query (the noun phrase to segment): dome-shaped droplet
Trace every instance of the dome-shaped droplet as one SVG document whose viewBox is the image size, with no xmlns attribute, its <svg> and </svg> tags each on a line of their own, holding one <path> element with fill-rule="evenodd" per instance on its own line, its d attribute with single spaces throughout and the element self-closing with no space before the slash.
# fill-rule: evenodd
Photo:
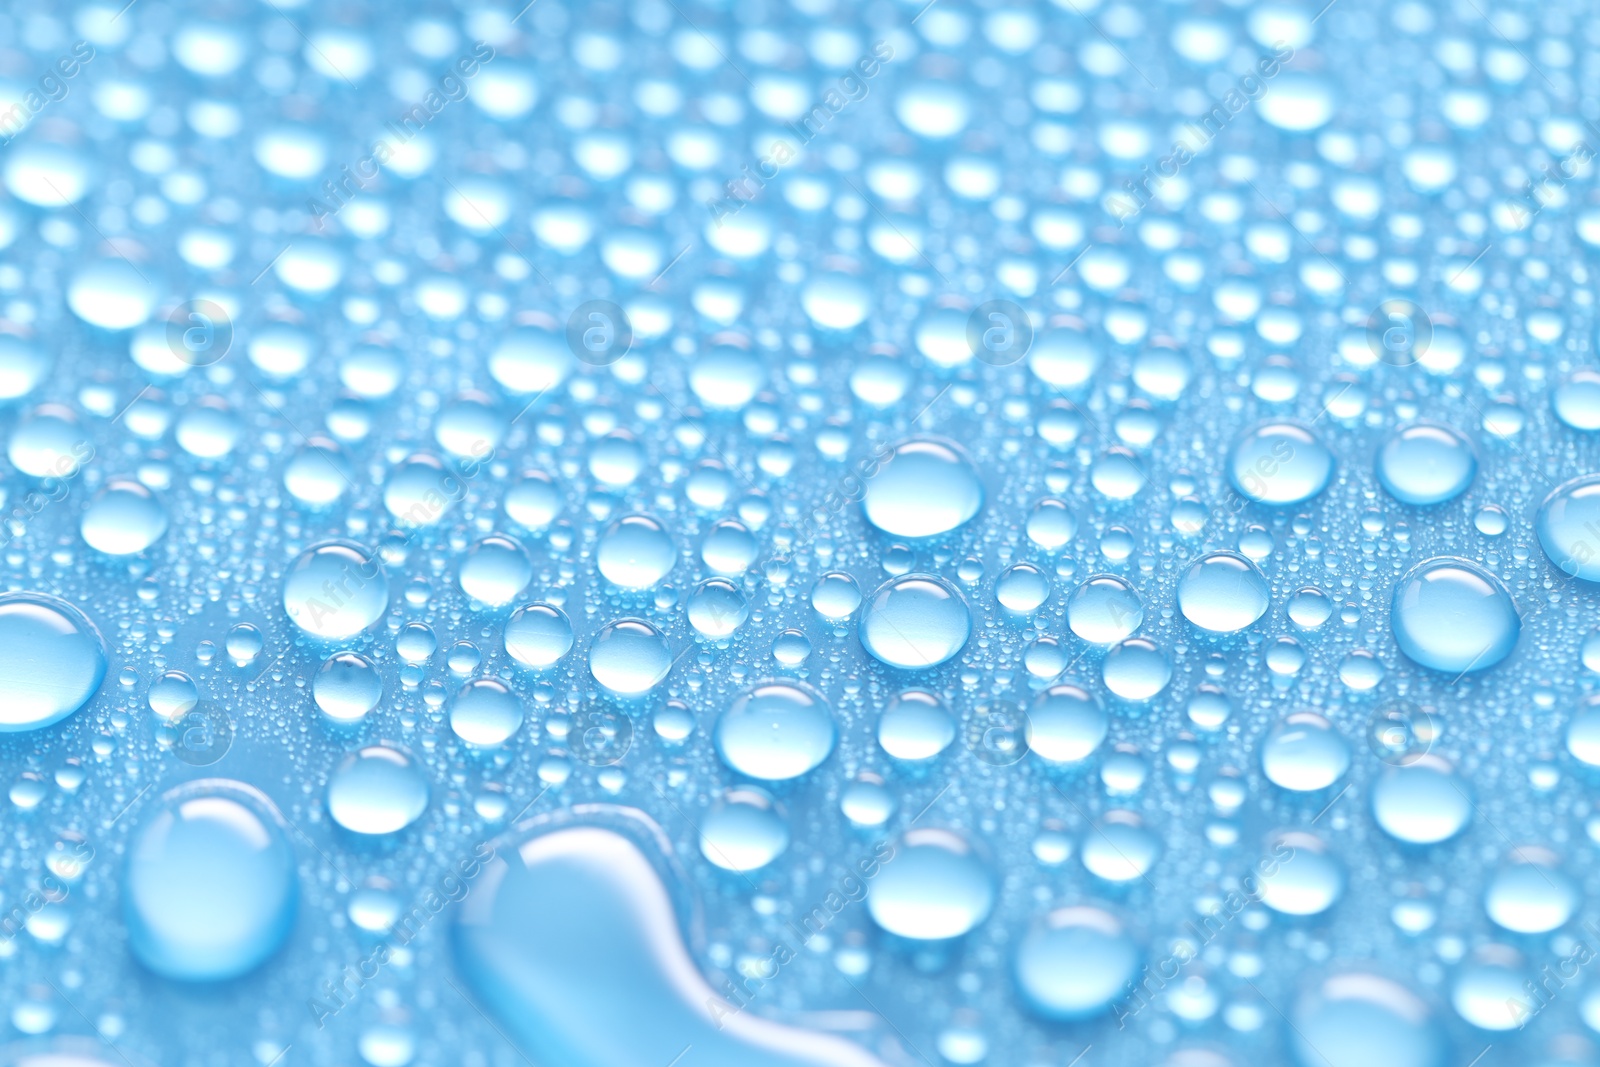
<svg viewBox="0 0 1600 1067">
<path fill-rule="evenodd" d="M 1391 608 L 1391 625 L 1398 646 L 1410 659 L 1425 667 L 1452 674 L 1488 669 L 1503 660 L 1515 649 L 1522 622 L 1508 590 L 1498 578 L 1469 560 L 1446 556 L 1426 560 L 1413 567 L 1395 586 Z"/>
<path fill-rule="evenodd" d="M 1485 894 L 1484 907 L 1490 919 L 1507 930 L 1525 934 L 1543 934 L 1559 928 L 1569 920 L 1580 902 L 1581 896 L 1573 880 L 1561 868 L 1559 857 L 1549 849 L 1532 846 L 1514 849 L 1491 879 Z"/>
<path fill-rule="evenodd" d="M 1432 423 L 1418 423 L 1396 432 L 1379 449 L 1376 468 L 1379 481 L 1390 494 L 1403 503 L 1414 505 L 1432 505 L 1456 498 L 1470 486 L 1477 470 L 1477 458 L 1469 441 L 1459 432 L 1448 426 Z"/>
<path fill-rule="evenodd" d="M 936 666 L 956 656 L 966 644 L 971 632 L 971 614 L 963 598 L 947 581 L 931 575 L 909 574 L 891 580 L 879 588 L 866 603 L 859 626 L 860 639 L 864 648 L 877 659 L 891 666 L 915 670 Z"/>
<path fill-rule="evenodd" d="M 122 902 L 129 946 L 140 962 L 162 976 L 187 981 L 220 981 L 250 972 L 276 952 L 292 931 L 299 892 L 295 857 L 282 816 L 264 795 L 242 783 L 217 778 L 188 783 L 165 795 L 132 835 L 124 878 Z"/>
<path fill-rule="evenodd" d="M 136 481 L 125 479 L 110 480 L 86 509 L 80 521 L 80 530 L 85 542 L 98 551 L 111 555 L 129 555 L 141 552 L 148 548 L 166 532 L 169 520 L 165 508 L 148 488 Z"/>
<path fill-rule="evenodd" d="M 1472 815 L 1472 805 L 1464 784 L 1451 764 L 1435 754 L 1421 754 L 1399 765 L 1390 766 L 1372 787 L 1371 802 L 1375 819 L 1384 831 L 1399 841 L 1414 844 L 1432 844 L 1452 838 L 1467 825 Z"/>
<path fill-rule="evenodd" d="M 889 933 L 916 940 L 940 940 L 961 936 L 986 919 L 994 906 L 997 890 L 992 872 L 970 843 L 952 830 L 920 828 L 905 832 L 895 845 L 892 860 L 883 864 L 868 888 L 867 904 L 872 920 Z"/>
<path fill-rule="evenodd" d="M 400 748 L 387 744 L 375 744 L 347 754 L 330 776 L 327 794 L 328 811 L 336 823 L 352 832 L 369 835 L 390 834 L 405 828 L 421 816 L 428 804 L 428 783 L 414 758 Z"/>
<path fill-rule="evenodd" d="M 656 627 L 644 620 L 624 619 L 605 625 L 596 635 L 589 649 L 589 667 L 594 679 L 611 692 L 625 696 L 637 696 L 649 691 L 666 678 L 673 663 L 666 640 Z"/>
<path fill-rule="evenodd" d="M 1067 605 L 1068 626 L 1075 635 L 1091 643 L 1109 645 L 1132 635 L 1145 619 L 1143 602 L 1131 584 L 1116 575 L 1098 575 L 1085 580 L 1069 597 Z"/>
<path fill-rule="evenodd" d="M 1323 491 L 1331 479 L 1334 467 L 1334 456 L 1311 430 L 1296 423 L 1274 422 L 1252 428 L 1238 438 L 1230 451 L 1227 469 L 1233 488 L 1248 500 L 1275 506 L 1286 506 L 1309 500 Z"/>
<path fill-rule="evenodd" d="M 1179 579 L 1177 597 L 1180 610 L 1186 619 L 1202 629 L 1219 633 L 1230 633 L 1245 629 L 1260 620 L 1270 606 L 1270 587 L 1257 567 L 1239 554 L 1229 551 L 1214 551 L 1194 561 Z"/>
<path fill-rule="evenodd" d="M 1541 504 L 1536 517 L 1535 530 L 1546 556 L 1566 574 L 1591 582 L 1600 582 L 1600 524 L 1600 474 L 1587 474 L 1564 483 L 1552 491 Z"/>
<path fill-rule="evenodd" d="M 325 660 L 312 679 L 313 698 L 319 709 L 333 721 L 343 723 L 358 722 L 376 707 L 383 694 L 382 679 L 373 663 L 358 653 L 346 651 L 337 653 Z"/>
<path fill-rule="evenodd" d="M 1383 976 L 1353 971 L 1329 977 L 1301 996 L 1294 1009 L 1289 1040 L 1299 1067 L 1445 1067 L 1448 1044 L 1429 1005 L 1409 989 Z"/>
<path fill-rule="evenodd" d="M 544 668 L 553 665 L 566 655 L 573 645 L 574 637 L 571 621 L 563 611 L 549 604 L 536 603 L 518 609 L 509 618 L 504 628 L 503 639 L 507 653 L 511 658 L 527 667 Z"/>
<path fill-rule="evenodd" d="M 305 549 L 289 569 L 284 582 L 283 605 L 290 619 L 304 632 L 318 638 L 346 638 L 365 631 L 379 620 L 387 609 L 389 593 L 386 573 L 380 561 L 364 547 L 349 542 L 329 541 Z"/>
<path fill-rule="evenodd" d="M 1315 712 L 1306 711 L 1290 714 L 1274 727 L 1262 743 L 1261 756 L 1263 771 L 1268 779 L 1280 787 L 1291 791 L 1304 792 L 1324 789 L 1340 779 L 1349 768 L 1351 761 L 1351 745 L 1325 718 Z"/>
<path fill-rule="evenodd" d="M 494 679 L 476 679 L 463 687 L 450 701 L 449 718 L 451 729 L 463 742 L 483 747 L 494 747 L 503 744 L 521 727 L 525 714 L 522 700 L 503 683 Z"/>
<path fill-rule="evenodd" d="M 789 847 L 790 833 L 787 821 L 770 794 L 754 787 L 747 786 L 729 790 L 700 822 L 700 849 L 703 856 L 712 863 L 726 870 L 742 872 L 756 870 L 773 862 Z"/>
<path fill-rule="evenodd" d="M 624 589 L 641 590 L 653 587 L 671 571 L 677 560 L 677 549 L 670 535 L 659 521 L 646 515 L 630 515 L 615 521 L 601 538 L 596 553 L 598 570 L 607 580 Z"/>
<path fill-rule="evenodd" d="M 899 443 L 879 465 L 875 474 L 864 482 L 863 508 L 869 522 L 876 528 L 897 537 L 931 537 L 951 531 L 971 520 L 983 505 L 984 491 L 975 466 L 956 445 L 935 439 L 916 438 Z"/>
<path fill-rule="evenodd" d="M 830 706 L 819 696 L 787 681 L 760 684 L 740 695 L 720 714 L 712 737 L 720 758 L 732 769 L 751 778 L 770 781 L 790 780 L 812 771 L 832 753 L 838 735 Z"/>
<path fill-rule="evenodd" d="M 43 593 L 20 592 L 0 594 L 0 678 L 4 678 L 5 694 L 0 700 L 0 734 L 45 728 L 73 714 L 93 697 L 106 675 L 108 650 L 104 638 L 92 622 L 76 608 L 59 598 Z"/>
<path fill-rule="evenodd" d="M 944 703 L 936 694 L 923 690 L 909 690 L 892 697 L 878 719 L 877 735 L 880 746 L 893 758 L 908 761 L 918 761 L 930 759 L 940 754 L 955 740 L 956 722 Z"/>
<path fill-rule="evenodd" d="M 1079 762 L 1095 752 L 1107 736 L 1109 721 L 1106 711 L 1094 694 L 1075 684 L 1061 683 L 1041 692 L 1034 700 L 1027 714 L 1026 737 L 1029 750 L 1048 762 L 1062 764 Z"/>
<path fill-rule="evenodd" d="M 1136 977 L 1141 953 L 1116 916 L 1098 907 L 1080 905 L 1060 908 L 1049 913 L 1028 932 L 1016 950 L 1014 969 L 1019 987 L 1029 1008 L 1046 1019 L 1061 1021 L 1083 1019 L 1106 1011 Z"/>
</svg>

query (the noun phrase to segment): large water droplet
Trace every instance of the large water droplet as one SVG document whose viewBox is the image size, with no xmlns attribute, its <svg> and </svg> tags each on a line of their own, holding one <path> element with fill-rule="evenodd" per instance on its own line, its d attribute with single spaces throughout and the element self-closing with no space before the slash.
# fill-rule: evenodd
<svg viewBox="0 0 1600 1067">
<path fill-rule="evenodd" d="M 863 610 L 859 631 L 862 646 L 877 659 L 893 667 L 920 669 L 936 666 L 956 656 L 966 644 L 971 632 L 971 616 L 965 601 L 950 583 L 933 575 L 909 574 L 888 581 L 874 593 Z"/>
<path fill-rule="evenodd" d="M 1105 1011 L 1134 979 L 1140 960 L 1140 951 L 1117 918 L 1101 908 L 1083 905 L 1060 908 L 1048 914 L 1030 930 L 1017 948 L 1014 964 L 1018 985 L 1030 1009 L 1047 1019 L 1066 1021 L 1086 1018 Z"/>
<path fill-rule="evenodd" d="M 1394 589 L 1390 621 L 1399 648 L 1410 658 L 1425 667 L 1454 674 L 1490 668 L 1510 655 L 1520 634 L 1521 620 L 1508 590 L 1500 580 L 1472 561 L 1448 556 L 1425 560 L 1403 576 Z"/>
<path fill-rule="evenodd" d="M 1251 626 L 1265 614 L 1270 604 L 1270 586 L 1256 566 L 1240 555 L 1229 551 L 1214 551 L 1194 561 L 1180 579 L 1177 590 L 1178 606 L 1186 619 L 1205 630 L 1221 633 L 1235 632 Z"/>
<path fill-rule="evenodd" d="M 365 548 L 350 542 L 331 541 L 308 547 L 291 566 L 284 582 L 283 604 L 290 619 L 304 632 L 318 638 L 340 638 L 351 637 L 371 627 L 382 617 L 388 606 L 387 576 L 381 562 Z"/>
<path fill-rule="evenodd" d="M 62 720 L 86 704 L 100 687 L 107 669 L 107 646 L 100 632 L 87 617 L 67 602 L 43 593 L 18 592 L 0 595 L 0 675 L 7 691 L 0 701 L 0 733 L 40 729 Z"/>
<path fill-rule="evenodd" d="M 945 533 L 970 521 L 983 505 L 984 491 L 975 466 L 956 445 L 935 439 L 917 438 L 899 443 L 879 466 L 876 473 L 866 481 L 862 508 L 874 527 L 897 537 L 929 537 Z"/>
<path fill-rule="evenodd" d="M 333 772 L 328 783 L 327 801 L 329 813 L 339 825 L 352 832 L 369 835 L 390 834 L 405 828 L 422 815 L 428 805 L 428 784 L 416 762 L 407 752 L 388 744 L 378 744 L 365 747 L 347 755 Z"/>
<path fill-rule="evenodd" d="M 229 780 L 209 779 L 189 783 L 166 794 L 132 836 L 123 886 L 123 908 L 130 948 L 143 964 L 164 977 L 190 981 L 218 981 L 252 971 L 278 950 L 292 930 L 299 893 L 295 858 L 282 817 L 266 797 L 250 786 Z"/>
<path fill-rule="evenodd" d="M 838 735 L 830 707 L 820 696 L 789 682 L 761 683 L 738 697 L 720 714 L 712 735 L 719 756 L 731 768 L 752 778 L 770 781 L 788 780 L 806 774 L 820 765 L 832 752 Z"/>
<path fill-rule="evenodd" d="M 1303 502 L 1321 493 L 1328 484 L 1334 469 L 1334 456 L 1311 430 L 1296 423 L 1274 422 L 1255 427 L 1241 435 L 1230 450 L 1227 472 L 1234 488 L 1247 499 L 1268 505 L 1283 506 Z"/>
<path fill-rule="evenodd" d="M 867 899 L 869 914 L 881 928 L 903 937 L 920 940 L 939 940 L 962 936 L 988 917 L 997 896 L 993 875 L 970 843 L 955 832 L 936 828 L 920 828 L 905 832 L 895 844 L 893 854 L 870 884 Z"/>
</svg>

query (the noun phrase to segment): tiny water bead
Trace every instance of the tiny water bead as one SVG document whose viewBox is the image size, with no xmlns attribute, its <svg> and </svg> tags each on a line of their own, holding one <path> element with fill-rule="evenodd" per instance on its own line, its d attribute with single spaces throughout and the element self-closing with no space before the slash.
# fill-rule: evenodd
<svg viewBox="0 0 1600 1067">
<path fill-rule="evenodd" d="M 230 780 L 209 779 L 188 783 L 164 795 L 132 835 L 123 882 L 123 908 L 130 948 L 142 964 L 163 977 L 192 982 L 214 982 L 249 973 L 278 951 L 291 932 L 300 894 L 295 858 L 282 817 L 268 799 L 253 787 Z"/>
<path fill-rule="evenodd" d="M 875 528 L 896 537 L 931 537 L 954 530 L 971 520 L 983 506 L 984 490 L 975 465 L 955 444 L 932 438 L 913 438 L 896 444 L 878 466 L 876 472 L 866 480 L 862 504 L 867 519 Z"/>
<path fill-rule="evenodd" d="M 1422 666 L 1454 674 L 1490 669 L 1508 656 L 1515 647 L 1521 630 L 1521 618 L 1504 584 L 1475 562 L 1455 557 L 1438 557 L 1420 562 L 1396 583 L 1392 600 L 1391 625 L 1400 651 Z"/>
<path fill-rule="evenodd" d="M 1405 504 L 1422 506 L 1437 504 L 1456 498 L 1470 486 L 1476 474 L 1478 463 L 1472 446 L 1465 436 L 1451 427 L 1434 423 L 1418 423 L 1398 431 L 1389 437 L 1379 449 L 1376 468 L 1379 481 L 1394 498 Z"/>
<path fill-rule="evenodd" d="M 1187 620 L 1204 630 L 1217 633 L 1233 633 L 1251 626 L 1261 619 L 1270 606 L 1270 588 L 1265 578 L 1255 565 L 1237 553 L 1221 550 L 1206 554 L 1187 568 L 1178 583 L 1177 597 L 1180 610 Z"/>
<path fill-rule="evenodd" d="M 758 685 L 735 698 L 719 716 L 712 737 L 718 754 L 728 767 L 751 778 L 767 781 L 781 781 L 800 777 L 820 766 L 833 751 L 838 734 L 831 709 L 822 698 L 809 690 L 789 682 L 769 682 Z"/>
<path fill-rule="evenodd" d="M 927 827 L 908 830 L 895 842 L 891 859 L 885 862 L 867 890 L 868 911 L 875 923 L 887 932 L 909 939 L 929 941 L 951 939 L 967 933 L 988 917 L 995 904 L 997 889 L 992 871 L 968 840 L 951 830 Z"/>
<path fill-rule="evenodd" d="M 890 580 L 876 590 L 863 606 L 858 630 L 861 644 L 873 657 L 892 667 L 917 670 L 938 666 L 959 654 L 971 635 L 971 613 L 964 599 L 948 581 L 933 575 L 908 574 Z"/>
<path fill-rule="evenodd" d="M 1566 574 L 1591 582 L 1600 582 L 1600 474 L 1587 474 L 1566 482 L 1551 491 L 1539 507 L 1535 521 L 1535 530 L 1545 554 L 1553 564 Z"/>
<path fill-rule="evenodd" d="M 53 725 L 85 706 L 99 689 L 108 669 L 108 649 L 104 638 L 91 620 L 69 603 L 45 593 L 16 592 L 0 594 L 0 677 L 6 678 L 7 694 L 0 702 L 0 733 L 36 730 Z"/>
<path fill-rule="evenodd" d="M 1017 948 L 1014 963 L 1017 984 L 1029 1007 L 1045 1019 L 1070 1021 L 1091 1017 L 1109 1009 L 1135 977 L 1141 961 L 1141 952 L 1120 921 L 1108 911 L 1086 904 L 1052 910 L 1033 926 Z"/>
<path fill-rule="evenodd" d="M 1334 472 L 1334 457 L 1327 447 L 1309 428 L 1292 422 L 1272 422 L 1248 430 L 1235 441 L 1229 453 L 1227 471 L 1233 488 L 1248 500 L 1275 506 L 1285 506 L 1300 503 L 1319 495 L 1327 486 Z"/>
<path fill-rule="evenodd" d="M 428 784 L 414 758 L 398 747 L 383 743 L 364 747 L 346 755 L 330 776 L 327 793 L 328 810 L 334 821 L 347 830 L 364 835 L 390 834 L 409 826 L 421 816 L 428 804 Z"/>
<path fill-rule="evenodd" d="M 302 631 L 316 638 L 333 639 L 353 637 L 374 625 L 387 610 L 389 597 L 388 577 L 382 562 L 367 549 L 352 542 L 331 541 L 315 545 L 303 551 L 289 568 L 284 581 L 282 602 L 288 616 Z"/>
<path fill-rule="evenodd" d="M 638 696 L 650 691 L 663 681 L 671 670 L 673 661 L 666 639 L 656 627 L 647 621 L 636 619 L 622 619 L 605 625 L 594 636 L 588 654 L 589 669 L 594 679 L 610 692 L 623 696 Z"/>
</svg>

